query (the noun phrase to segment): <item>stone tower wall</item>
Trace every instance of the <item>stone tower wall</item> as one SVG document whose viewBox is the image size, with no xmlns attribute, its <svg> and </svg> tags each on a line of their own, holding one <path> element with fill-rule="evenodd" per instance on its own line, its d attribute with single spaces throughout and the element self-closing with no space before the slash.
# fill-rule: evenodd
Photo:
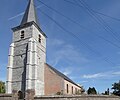
<svg viewBox="0 0 120 100">
<path fill-rule="evenodd" d="M 24 93 L 28 90 L 33 90 L 35 91 L 35 95 L 44 95 L 44 63 L 46 63 L 46 37 L 42 35 L 42 34 L 34 24 L 30 25 L 29 25 L 26 27 L 15 30 L 13 34 L 13 38 L 12 45 L 14 46 L 10 46 L 9 60 L 8 67 L 8 77 L 7 81 L 10 81 L 8 82 L 7 83 L 7 93 L 11 93 L 14 91 L 19 92 L 17 91 L 21 91 Z M 24 38 L 21 39 L 21 32 L 24 31 Z M 41 37 L 41 43 L 39 40 L 39 34 Z"/>
</svg>

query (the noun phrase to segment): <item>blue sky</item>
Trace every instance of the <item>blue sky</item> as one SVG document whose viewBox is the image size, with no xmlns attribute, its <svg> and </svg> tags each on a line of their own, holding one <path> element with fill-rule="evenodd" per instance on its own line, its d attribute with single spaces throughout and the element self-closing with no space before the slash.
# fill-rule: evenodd
<svg viewBox="0 0 120 100">
<path fill-rule="evenodd" d="M 37 0 L 34 1 L 37 7 L 38 16 L 40 23 L 41 28 L 46 34 L 48 36 L 47 41 L 47 63 L 51 65 L 68 76 L 74 81 L 84 86 L 85 89 L 88 89 L 88 87 L 94 87 L 100 92 L 104 92 L 107 88 L 111 88 L 113 83 L 119 81 L 120 79 L 120 39 L 119 41 L 120 35 L 119 36 L 120 28 L 120 0 L 84 0 L 89 6 L 90 14 L 88 14 L 88 10 L 78 1 L 82 1 L 80 0 L 40 0 L 54 9 L 63 14 L 64 16 L 61 15 L 48 8 Z M 27 0 L 2 0 L 0 4 L 0 45 L 0 80 L 6 81 L 6 69 L 8 58 L 8 52 L 9 46 L 12 41 L 12 33 L 11 28 L 15 26 L 19 25 L 22 18 L 27 5 Z M 94 12 L 96 11 L 105 14 L 112 17 L 117 18 L 117 20 L 102 15 Z M 57 24 L 55 23 L 49 18 L 39 11 L 41 10 L 57 22 Z M 73 20 L 74 20 L 74 23 L 66 18 L 65 19 L 64 15 Z M 74 4 L 69 3 L 73 2 Z"/>
</svg>

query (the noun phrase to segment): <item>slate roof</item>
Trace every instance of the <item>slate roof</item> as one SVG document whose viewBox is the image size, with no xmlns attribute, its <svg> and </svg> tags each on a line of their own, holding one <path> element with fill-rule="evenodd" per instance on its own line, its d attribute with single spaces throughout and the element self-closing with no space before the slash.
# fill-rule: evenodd
<svg viewBox="0 0 120 100">
<path fill-rule="evenodd" d="M 81 86 L 80 86 L 74 82 L 69 78 L 65 75 L 59 71 L 48 64 L 46 62 L 46 65 L 58 75 L 68 81 L 81 88 Z"/>
<path fill-rule="evenodd" d="M 36 8 L 35 10 L 34 0 L 29 0 L 29 2 L 26 10 L 24 14 L 23 18 L 21 22 L 21 25 L 26 24 L 26 23 L 34 21 L 40 28 L 39 22 L 37 17 Z"/>
</svg>

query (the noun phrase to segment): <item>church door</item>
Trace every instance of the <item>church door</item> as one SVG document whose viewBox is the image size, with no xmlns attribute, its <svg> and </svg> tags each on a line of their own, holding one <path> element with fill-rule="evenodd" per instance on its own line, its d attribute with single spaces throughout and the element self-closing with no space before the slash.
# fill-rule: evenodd
<svg viewBox="0 0 120 100">
<path fill-rule="evenodd" d="M 22 91 L 18 91 L 18 99 L 23 99 L 23 95 Z"/>
</svg>

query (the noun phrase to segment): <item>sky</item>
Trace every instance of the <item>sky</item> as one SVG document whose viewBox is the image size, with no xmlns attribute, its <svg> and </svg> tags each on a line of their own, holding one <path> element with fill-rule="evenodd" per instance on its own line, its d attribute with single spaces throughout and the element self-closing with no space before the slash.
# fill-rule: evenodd
<svg viewBox="0 0 120 100">
<path fill-rule="evenodd" d="M 47 63 L 51 65 L 66 75 L 70 78 L 75 82 L 82 85 L 86 90 L 90 87 L 95 87 L 98 92 L 101 93 L 110 88 L 110 92 L 113 83 L 119 81 L 120 79 L 120 34 L 119 36 L 120 28 L 120 0 L 35 0 L 35 4 L 37 9 L 37 13 L 39 20 L 41 28 L 47 36 Z M 6 81 L 6 70 L 7 66 L 8 58 L 9 47 L 12 42 L 12 32 L 11 28 L 20 25 L 22 18 L 28 2 L 28 0 L 1 0 L 0 7 L 0 65 L 0 80 Z M 47 6 L 43 5 L 44 2 Z"/>
</svg>

